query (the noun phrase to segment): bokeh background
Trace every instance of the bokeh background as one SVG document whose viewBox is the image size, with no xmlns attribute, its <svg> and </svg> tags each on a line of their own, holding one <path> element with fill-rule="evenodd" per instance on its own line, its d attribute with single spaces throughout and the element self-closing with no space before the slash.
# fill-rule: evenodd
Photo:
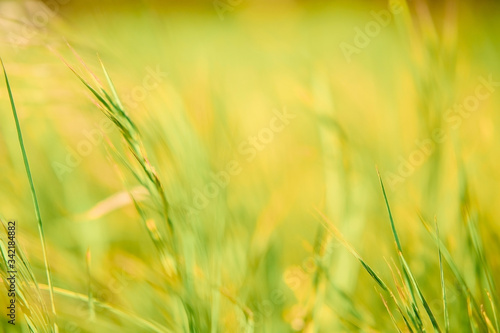
<svg viewBox="0 0 500 333">
<path fill-rule="evenodd" d="M 499 131 L 500 81 L 499 6 L 496 2 L 352 1 L 109 1 L 0 1 L 0 54 L 9 75 L 40 205 L 55 294 L 56 317 L 50 310 L 46 274 L 31 197 L 6 88 L 0 88 L 0 214 L 2 221 L 17 220 L 17 240 L 33 272 L 33 281 L 18 279 L 18 288 L 28 295 L 18 313 L 18 325 L 12 327 L 3 316 L 0 326 L 6 332 L 29 332 L 27 320 L 40 332 L 53 331 L 55 321 L 60 332 L 384 332 L 397 331 L 372 278 L 325 224 L 324 216 L 386 282 L 394 279 L 388 266 L 399 259 L 376 168 L 380 170 L 405 256 L 443 332 L 444 326 L 438 247 L 421 222 L 422 218 L 433 228 L 436 219 L 441 237 L 466 282 L 493 323 L 493 310 L 484 289 L 500 277 L 499 246 Z M 129 169 L 134 159 L 119 130 L 100 110 L 96 100 L 69 67 L 96 86 L 108 87 L 99 59 L 103 62 L 128 115 L 137 126 L 144 152 L 162 183 L 169 215 Z M 454 273 L 445 265 L 444 272 L 451 332 L 485 331 L 472 311 Z M 277 113 L 290 115 L 281 131 L 266 132 Z M 390 296 L 384 296 L 400 329 L 408 330 Z M 226 171 L 230 180 L 217 183 L 215 175 Z M 227 168 L 232 160 L 239 168 L 231 175 Z M 144 220 L 131 197 L 146 211 Z M 0 304 L 8 304 L 6 293 L 1 292 Z M 420 309 L 425 326 L 433 327 Z M 167 224 L 172 223 L 175 231 L 169 235 Z"/>
</svg>

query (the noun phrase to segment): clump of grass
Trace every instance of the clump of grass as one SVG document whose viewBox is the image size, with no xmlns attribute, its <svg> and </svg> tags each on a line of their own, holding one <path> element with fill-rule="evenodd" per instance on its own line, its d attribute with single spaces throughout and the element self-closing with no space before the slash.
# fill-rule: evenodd
<svg viewBox="0 0 500 333">
<path fill-rule="evenodd" d="M 334 57 L 332 40 L 347 40 L 331 19 L 343 6 L 316 16 L 306 13 L 290 39 L 276 31 L 268 32 L 264 18 L 227 20 L 233 29 L 206 21 L 175 19 L 168 28 L 179 32 L 168 37 L 176 52 L 165 51 L 148 28 L 141 32 L 146 15 L 105 12 L 107 24 L 119 22 L 117 29 L 102 29 L 97 39 L 108 42 L 103 52 L 118 51 L 123 65 L 150 63 L 155 56 L 170 78 L 141 105 L 149 111 L 135 113 L 121 102 L 118 77 L 100 63 L 97 76 L 75 51 L 79 64 L 70 66 L 83 85 L 93 104 L 112 122 L 121 135 L 105 137 L 114 173 L 101 168 L 110 167 L 94 155 L 60 183 L 53 200 L 43 200 L 41 211 L 58 215 L 62 209 L 68 212 L 53 229 L 75 232 L 69 245 L 59 238 L 48 243 L 59 251 L 50 251 L 54 285 L 44 281 L 50 270 L 31 265 L 20 248 L 20 298 L 26 318 L 19 331 L 52 332 L 58 329 L 70 332 L 317 332 L 498 332 L 498 291 L 495 285 L 499 267 L 493 251 L 497 229 L 487 218 L 497 218 L 495 208 L 476 203 L 462 164 L 455 179 L 446 143 L 434 148 L 430 160 L 400 185 L 398 192 L 388 192 L 370 169 L 375 155 L 379 163 L 389 162 L 417 137 L 426 139 L 434 128 L 447 129 L 441 113 L 455 101 L 455 72 L 461 61 L 462 72 L 482 70 L 488 53 L 479 46 L 469 64 L 467 56 L 456 59 L 458 47 L 454 1 L 447 1 L 443 34 L 424 1 L 415 1 L 393 18 L 411 52 L 405 53 L 400 42 L 390 38 L 391 22 L 350 65 Z M 261 126 L 267 104 L 284 105 L 311 116 L 289 127 L 259 154 L 204 210 L 189 216 L 186 212 L 194 193 L 228 157 L 244 158 L 232 155 L 253 126 Z M 424 212 L 401 218 L 402 201 L 407 193 L 420 195 Z M 348 4 L 344 23 L 349 30 L 357 17 L 381 9 Z M 287 284 L 287 269 L 296 267 L 305 251 L 309 255 L 306 269 L 303 263 L 296 287 Z M 66 138 L 79 136 L 68 120 L 49 123 Z M 86 37 L 95 42 L 91 29 L 79 29 L 73 45 L 83 45 Z M 488 132 L 489 116 L 480 115 L 481 135 L 495 137 L 494 131 Z M 35 179 L 36 189 L 53 188 L 55 178 Z M 382 268 L 375 263 L 387 245 L 392 253 Z M 67 101 L 65 116 L 76 116 L 77 99 Z M 59 146 L 70 141 L 42 138 L 38 148 L 47 145 Z M 71 257 L 80 270 L 69 270 L 61 262 Z M 464 28 L 461 40 L 472 42 L 478 37 Z M 429 232 L 427 246 L 421 246 L 418 230 Z M 201 48 L 196 44 L 204 27 L 209 33 Z M 124 185 L 117 185 L 102 175 L 116 175 Z M 129 277 L 125 284 L 111 291 L 110 284 Z M 79 214 L 95 202 L 101 202 L 90 214 Z M 306 212 L 315 206 L 319 225 Z M 75 25 L 88 26 L 87 18 L 75 18 Z M 74 192 L 73 205 L 65 202 L 67 192 Z M 128 273 L 114 280 L 117 266 Z M 294 32 L 295 13 L 285 30 Z M 229 80 L 241 76 L 246 85 L 237 85 Z M 57 159 L 60 152 L 49 151 L 46 159 Z M 205 52 L 193 56 L 192 44 Z M 51 314 L 51 298 L 57 309 L 57 317 Z M 485 184 L 480 194 L 495 191 Z M 349 251 L 331 250 L 339 243 Z M 107 201 L 98 198 L 118 190 Z M 292 52 L 281 44 L 295 47 L 302 52 Z M 452 191 L 456 179 L 460 181 L 459 190 Z M 2 240 L 0 247 L 4 261 L 6 251 Z M 56 75 L 55 82 L 58 86 L 66 84 Z M 216 58 L 211 51 L 211 45 L 217 45 Z M 455 152 L 472 159 L 470 152 Z M 441 200 L 453 192 L 455 199 Z M 129 51 L 123 40 L 132 41 Z M 482 164 L 481 171 L 494 165 Z M 271 296 L 278 290 L 278 302 Z M 470 89 L 465 82 L 459 89 Z M 381 144 L 382 139 L 395 145 Z"/>
<path fill-rule="evenodd" d="M 473 226 L 469 226 L 469 235 L 474 241 L 476 253 L 470 253 L 479 257 L 481 270 L 483 270 L 486 284 L 478 294 L 473 293 L 457 267 L 450 253 L 440 239 L 438 225 L 435 221 L 435 233 L 422 216 L 420 216 L 422 223 L 431 234 L 437 246 L 437 259 L 439 263 L 439 278 L 434 279 L 440 286 L 443 311 L 444 332 L 450 332 L 450 322 L 457 323 L 459 318 L 466 313 L 472 331 L 479 332 L 498 332 L 498 324 L 496 311 L 497 305 L 496 293 L 490 268 L 484 259 L 484 250 L 479 246 L 481 238 Z M 403 253 L 403 248 L 397 232 L 396 227 L 382 179 L 379 174 L 380 183 L 389 218 L 391 228 L 396 245 L 396 249 L 400 263 L 398 268 L 388 262 L 396 291 L 391 290 L 388 285 L 353 248 L 324 214 L 318 211 L 323 225 L 360 263 L 379 288 L 383 288 L 380 296 L 384 306 L 387 310 L 392 321 L 398 332 L 403 332 L 403 327 L 410 332 L 427 332 L 431 330 L 438 332 L 443 332 L 436 315 L 430 307 L 419 285 L 418 280 L 412 271 Z M 456 281 L 463 293 L 460 297 L 464 298 L 463 307 L 450 312 L 447 301 L 444 268 L 442 260 L 443 255 Z M 401 325 L 392 312 L 391 305 L 396 307 L 397 311 L 404 324 Z M 422 306 L 428 319 L 423 317 Z M 399 300 L 395 295 L 399 295 Z"/>
<path fill-rule="evenodd" d="M 200 287 L 200 278 L 197 265 L 189 247 L 195 245 L 187 233 L 182 231 L 187 228 L 181 224 L 191 223 L 187 219 L 174 221 L 171 217 L 169 203 L 160 177 L 148 158 L 139 129 L 125 110 L 112 81 L 103 63 L 99 60 L 108 86 L 107 90 L 77 53 L 70 47 L 80 63 L 85 69 L 88 75 L 93 78 L 94 86 L 81 76 L 72 65 L 66 64 L 91 93 L 94 98 L 94 103 L 115 125 L 119 130 L 125 145 L 125 151 L 129 152 L 132 158 L 127 158 L 111 141 L 107 140 L 109 150 L 117 162 L 115 168 L 125 184 L 129 183 L 128 177 L 121 171 L 120 166 L 125 168 L 141 186 L 147 190 L 147 200 L 137 200 L 131 191 L 128 192 L 145 228 L 148 232 L 151 241 L 156 248 L 159 259 L 162 266 L 165 280 L 165 290 L 171 299 L 167 302 L 175 309 L 177 300 L 181 302 L 184 315 L 187 321 L 185 330 L 198 332 L 210 330 L 216 332 L 219 328 L 218 299 L 222 296 L 244 315 L 246 323 L 237 325 L 245 327 L 246 332 L 253 332 L 253 314 L 251 310 L 223 286 L 209 280 L 201 280 L 203 287 Z M 206 294 L 212 295 L 208 299 L 209 305 L 203 306 L 202 300 L 207 297 Z M 185 325 L 183 323 L 174 323 L 173 327 Z"/>
</svg>

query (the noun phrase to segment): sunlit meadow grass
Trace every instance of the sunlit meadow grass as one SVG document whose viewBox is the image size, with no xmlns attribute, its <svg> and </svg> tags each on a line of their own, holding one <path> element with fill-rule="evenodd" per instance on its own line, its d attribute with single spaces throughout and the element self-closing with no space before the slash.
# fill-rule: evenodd
<svg viewBox="0 0 500 333">
<path fill-rule="evenodd" d="M 0 293 L 2 331 L 11 332 L 499 332 L 497 284 L 500 278 L 498 187 L 498 116 L 495 111 L 500 105 L 496 5 L 446 3 L 429 7 L 424 1 L 310 5 L 239 2 L 224 14 L 212 7 L 196 10 L 141 5 L 103 6 L 74 1 L 60 7 L 48 23 L 21 46 L 5 40 L 0 53 L 7 73 L 0 94 L 1 222 L 2 282 L 8 288 L 8 221 L 16 220 L 17 313 L 15 327 L 6 318 L 7 291 Z M 6 5 L 1 27 L 7 34 L 18 29 Z M 379 30 L 360 37 L 384 10 L 389 13 Z"/>
</svg>

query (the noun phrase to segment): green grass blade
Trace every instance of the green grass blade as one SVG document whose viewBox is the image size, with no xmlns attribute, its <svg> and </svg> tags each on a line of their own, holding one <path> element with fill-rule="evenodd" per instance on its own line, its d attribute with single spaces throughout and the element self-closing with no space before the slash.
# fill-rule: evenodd
<svg viewBox="0 0 500 333">
<path fill-rule="evenodd" d="M 417 295 L 419 299 L 423 305 L 426 312 L 430 319 L 434 329 L 437 332 L 441 332 L 441 331 L 433 313 L 432 312 L 424 296 L 421 291 L 415 278 L 411 272 L 410 268 L 403 256 L 401 252 L 399 254 L 402 262 L 403 264 L 403 268 L 407 273 L 416 291 Z"/>
<path fill-rule="evenodd" d="M 447 304 L 446 291 L 444 276 L 444 273 L 442 261 L 442 257 L 440 241 L 439 232 L 439 228 L 437 222 L 438 221 L 435 221 L 436 231 L 436 236 L 438 240 L 438 254 L 439 258 L 440 276 L 442 293 L 443 303 L 443 307 L 445 327 L 445 332 L 448 333 L 449 331 L 449 317 Z"/>
<path fill-rule="evenodd" d="M 50 268 L 47 257 L 45 237 L 44 233 L 42 220 L 40 212 L 39 205 L 29 164 L 27 155 L 24 144 L 20 125 L 17 113 L 13 96 L 7 74 L 3 61 L 0 59 L 4 75 L 8 93 L 15 122 L 19 142 L 25 168 L 30 187 L 30 189 L 34 206 L 35 214 L 38 224 L 39 235 L 41 242 L 43 255 L 46 274 L 48 285 L 52 312 L 54 316 L 54 328 L 57 333 L 58 330 L 55 321 L 56 315 L 56 311 L 54 302 L 52 282 Z"/>
<path fill-rule="evenodd" d="M 441 332 L 437 322 L 429 306 L 418 285 L 416 280 L 411 271 L 409 266 L 406 261 L 403 254 L 400 241 L 399 240 L 390 208 L 388 200 L 382 179 L 379 172 L 377 167 L 377 172 L 381 186 L 384 198 L 388 212 L 390 220 L 392 230 L 396 243 L 405 278 L 406 279 L 413 298 L 413 303 L 416 303 L 414 300 L 413 289 L 415 290 L 418 297 L 429 317 L 434 328 L 435 332 Z M 418 315 L 418 308 L 416 304 L 415 304 L 414 308 L 415 310 L 415 314 Z"/>
<path fill-rule="evenodd" d="M 103 70 L 105 76 L 112 93 L 114 98 L 115 99 L 118 106 L 121 110 L 124 110 L 123 106 L 120 99 L 119 98 L 114 85 L 102 61 L 99 56 L 99 61 Z"/>
<path fill-rule="evenodd" d="M 379 180 L 381 185 L 384 198 L 388 212 L 392 230 L 396 243 L 399 252 L 402 252 L 402 248 L 400 242 L 395 226 L 395 225 L 390 208 L 385 189 L 381 176 L 377 167 L 377 172 Z"/>
<path fill-rule="evenodd" d="M 451 254 L 441 241 L 432 233 L 431 228 L 420 213 L 419 216 L 421 222 L 434 240 L 441 247 L 441 251 L 444 258 L 452 272 L 457 280 L 460 287 L 464 293 L 470 303 L 473 310 L 477 317 L 481 322 L 482 328 L 486 329 L 487 325 L 482 316 L 480 308 L 463 276 L 457 266 Z"/>
<path fill-rule="evenodd" d="M 397 246 L 398 253 L 401 253 L 400 260 L 403 258 L 402 253 L 403 253 L 400 241 L 396 230 L 394 221 L 388 200 L 382 178 L 379 172 L 378 167 L 376 169 L 382 190 L 383 194 L 391 225 L 392 232 Z M 412 309 L 414 313 L 418 323 L 420 323 L 420 318 L 419 309 L 417 305 L 414 288 L 414 284 L 412 284 L 408 275 L 408 271 L 403 267 L 403 263 L 401 260 L 401 265 L 403 268 L 403 274 L 405 281 L 410 293 L 412 303 Z"/>
</svg>

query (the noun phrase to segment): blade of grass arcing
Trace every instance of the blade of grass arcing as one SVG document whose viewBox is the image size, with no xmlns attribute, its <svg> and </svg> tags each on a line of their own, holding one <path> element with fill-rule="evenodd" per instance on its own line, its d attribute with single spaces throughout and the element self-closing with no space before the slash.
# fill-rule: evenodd
<svg viewBox="0 0 500 333">
<path fill-rule="evenodd" d="M 0 61 L 3 70 L 8 93 L 15 122 L 17 131 L 18 139 L 29 184 L 35 212 L 36 220 L 37 218 L 39 236 L 41 241 L 42 251 L 44 262 L 47 281 L 49 288 L 49 293 L 54 323 L 54 331 L 58 331 L 57 325 L 55 321 L 56 315 L 56 311 L 54 301 L 52 283 L 50 267 L 47 258 L 45 237 L 43 227 L 39 206 L 31 173 L 27 155 L 24 144 L 20 125 L 17 113 L 13 96 L 4 63 L 0 57 Z"/>
<path fill-rule="evenodd" d="M 378 168 L 376 169 L 381 186 L 385 202 L 387 208 L 390 221 L 391 225 L 392 232 L 399 252 L 402 252 L 402 249 L 400 241 L 396 230 L 395 225 L 390 208 L 388 200 L 386 194 L 382 179 L 379 171 Z"/>
<path fill-rule="evenodd" d="M 385 202 L 389 217 L 392 231 L 396 244 L 398 252 L 403 253 L 401 245 L 396 229 L 392 214 L 387 197 L 384 185 L 377 166 L 376 169 L 381 186 Z M 407 286 L 409 290 L 412 302 L 412 308 L 415 313 L 416 319 L 420 318 L 419 309 L 417 304 L 413 287 L 412 283 L 410 282 L 410 278 L 404 268 L 404 265 L 401 263 L 403 270 L 404 279 Z"/>
<path fill-rule="evenodd" d="M 117 93 L 113 83 L 100 57 L 98 57 L 100 63 L 104 74 L 105 76 L 114 98 L 120 110 L 125 110 Z"/>
<path fill-rule="evenodd" d="M 399 258 L 400 258 L 405 278 L 408 278 L 411 282 L 410 286 L 413 286 L 419 299 L 423 306 L 436 332 L 441 332 L 438 323 L 427 302 L 419 287 L 417 282 L 411 271 L 411 270 L 404 257 L 398 235 L 395 226 L 388 200 L 383 182 L 377 167 L 377 172 L 381 186 L 384 198 L 388 212 L 391 224 L 391 226 L 398 250 Z M 415 311 L 417 308 L 415 305 Z"/>
<path fill-rule="evenodd" d="M 411 298 L 411 308 L 414 313 L 415 318 L 419 328 L 423 324 L 421 323 L 419 309 L 417 304 L 413 287 L 407 272 L 404 268 L 402 261 L 401 263 L 402 269 L 403 271 L 404 281 L 409 291 Z M 402 254 L 402 249 L 396 229 L 392 214 L 387 197 L 384 186 L 378 167 L 376 167 L 377 174 L 379 179 L 383 194 L 390 221 L 391 225 L 392 232 L 395 239 L 396 244 L 398 252 Z"/>
</svg>

